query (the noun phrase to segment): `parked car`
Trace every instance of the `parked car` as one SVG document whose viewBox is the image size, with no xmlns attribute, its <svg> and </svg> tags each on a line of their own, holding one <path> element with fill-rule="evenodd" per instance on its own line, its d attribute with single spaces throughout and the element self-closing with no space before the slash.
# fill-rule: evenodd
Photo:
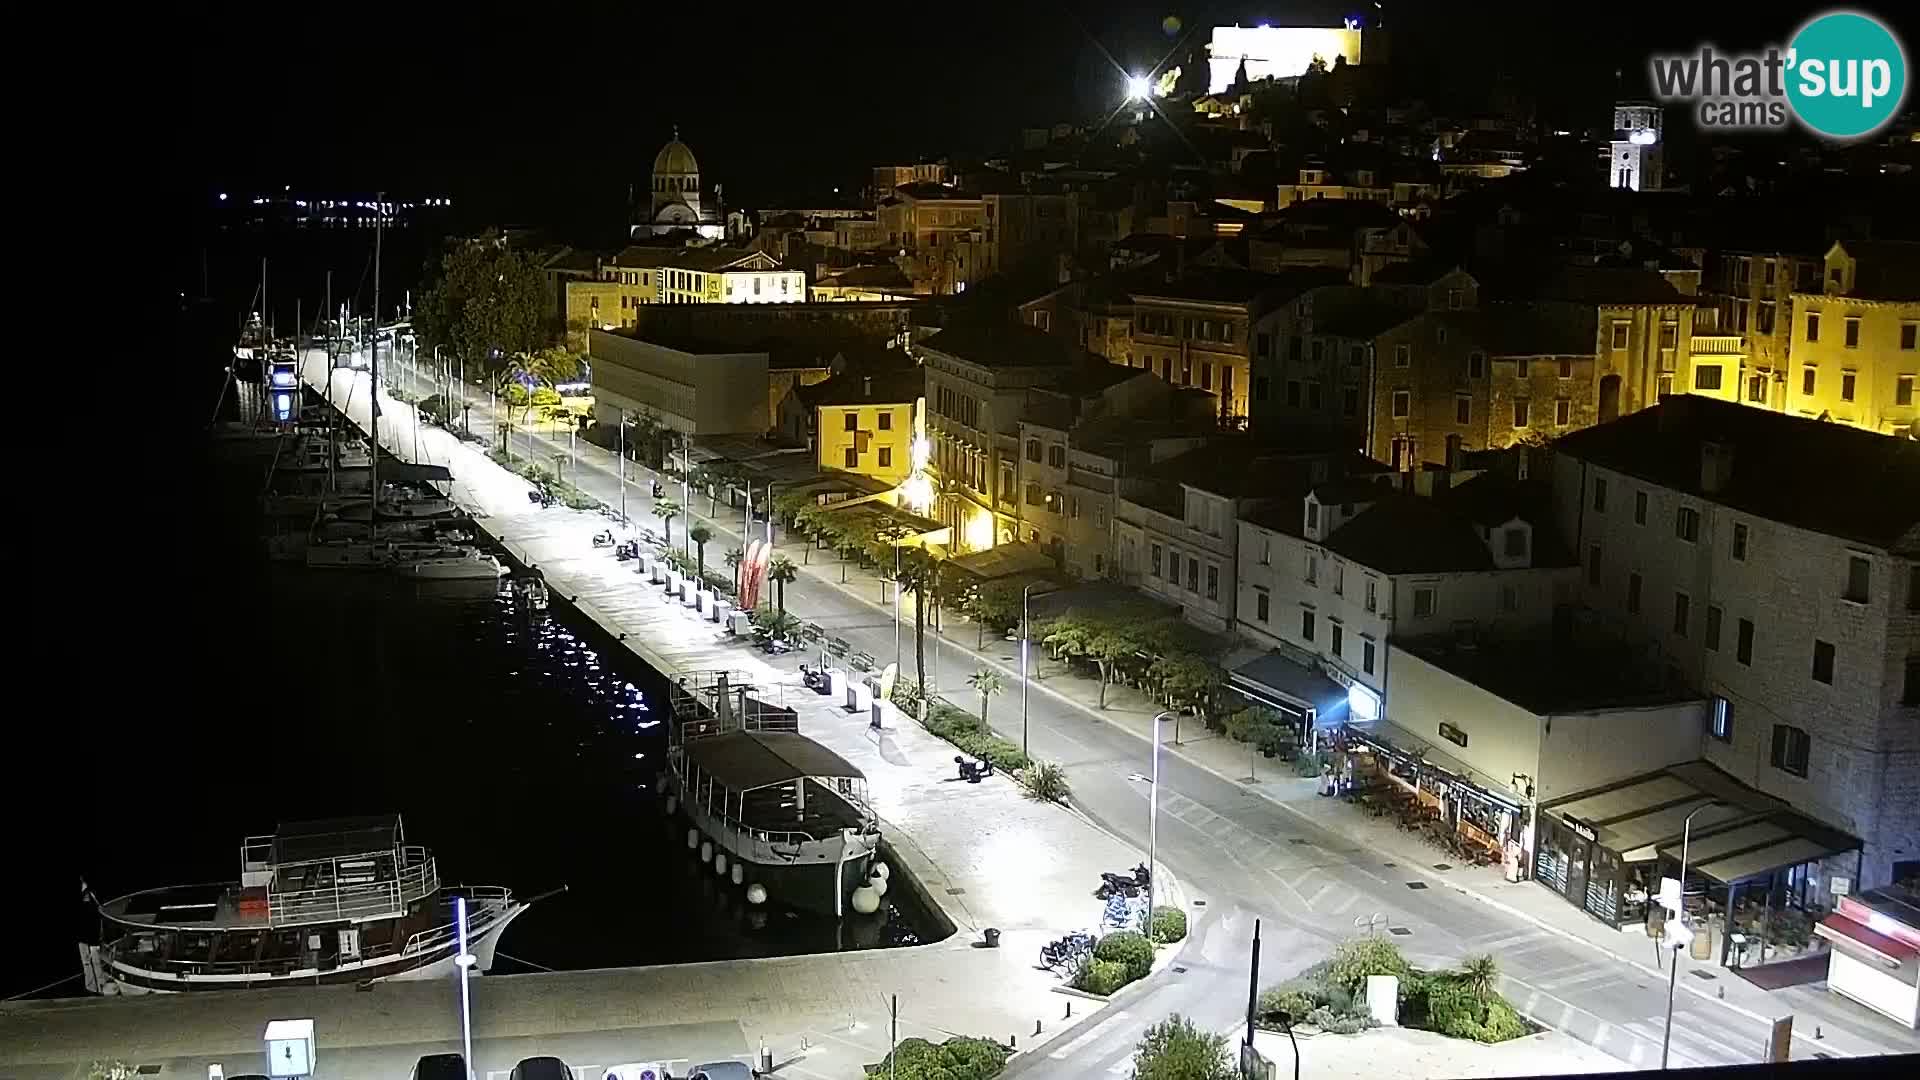
<svg viewBox="0 0 1920 1080">
<path fill-rule="evenodd" d="M 571 1070 L 561 1059 L 549 1056 L 538 1056 L 520 1060 L 511 1071 L 509 1080 L 574 1080 Z"/>
<path fill-rule="evenodd" d="M 410 1075 L 410 1080 L 470 1080 L 463 1055 L 456 1053 L 422 1055 L 416 1062 Z"/>
<path fill-rule="evenodd" d="M 747 1065 L 739 1061 L 727 1060 L 706 1063 L 696 1066 L 686 1080 L 755 1080 L 754 1071 Z"/>
</svg>

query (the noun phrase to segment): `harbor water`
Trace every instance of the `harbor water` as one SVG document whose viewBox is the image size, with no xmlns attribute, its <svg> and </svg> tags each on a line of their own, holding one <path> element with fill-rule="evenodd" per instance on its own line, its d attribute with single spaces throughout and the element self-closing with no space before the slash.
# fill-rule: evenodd
<svg viewBox="0 0 1920 1080">
<path fill-rule="evenodd" d="M 163 885 L 224 880 L 237 876 L 240 840 L 285 820 L 399 812 L 409 841 L 432 849 L 446 883 L 507 885 L 525 896 L 566 885 L 515 922 L 502 940 L 495 973 L 705 961 L 916 944 L 939 923 L 902 888 L 891 891 L 880 914 L 841 921 L 779 908 L 748 908 L 741 888 L 720 881 L 684 847 L 684 825 L 665 820 L 653 779 L 664 766 L 668 721 L 664 679 L 562 604 L 530 615 L 496 594 L 493 583 L 414 583 L 380 574 L 314 570 L 265 560 L 257 539 L 260 466 L 217 462 L 209 449 L 200 501 L 175 520 L 192 531 L 172 595 L 174 640 L 156 643 L 177 677 L 163 700 L 140 694 L 146 714 L 117 753 L 148 790 L 132 814 L 124 802 L 96 802 L 74 852 L 87 883 L 102 897 Z M 8 979 L 27 987 L 78 969 L 73 947 L 55 942 L 32 953 L 38 970 Z M 48 908 L 78 902 L 63 882 Z M 85 928 L 83 917 L 53 923 Z"/>
</svg>

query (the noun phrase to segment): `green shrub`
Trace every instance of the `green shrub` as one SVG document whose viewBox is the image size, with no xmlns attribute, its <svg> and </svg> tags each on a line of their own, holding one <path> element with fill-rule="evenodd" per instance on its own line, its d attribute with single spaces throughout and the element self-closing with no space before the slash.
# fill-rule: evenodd
<svg viewBox="0 0 1920 1080">
<path fill-rule="evenodd" d="M 1364 987 L 1366 978 L 1373 975 L 1394 975 L 1405 981 L 1410 975 L 1412 969 L 1395 945 L 1381 938 L 1367 937 L 1344 941 L 1336 947 L 1328 965 L 1327 974 L 1330 984 L 1344 988 L 1350 993 L 1356 993 Z"/>
<path fill-rule="evenodd" d="M 920 1038 L 909 1038 L 899 1042 L 893 1052 L 876 1065 L 866 1066 L 867 1076 L 896 1078 L 900 1080 L 990 1080 L 1004 1069 L 1008 1054 L 1006 1049 L 988 1039 L 956 1036 L 936 1045 Z"/>
<path fill-rule="evenodd" d="M 1066 802 L 1070 794 L 1070 785 L 1063 768 L 1058 763 L 1034 763 L 1023 773 L 1023 782 L 1028 795 L 1036 800 L 1060 803 Z"/>
<path fill-rule="evenodd" d="M 1498 995 L 1480 996 L 1466 980 L 1456 976 L 1436 979 L 1428 989 L 1426 1028 L 1451 1037 L 1491 1043 L 1524 1036 L 1530 1032 L 1530 1027 L 1511 1005 Z"/>
<path fill-rule="evenodd" d="M 1277 1025 L 1280 1013 L 1286 1014 L 1289 1023 L 1301 1023 L 1320 1004 L 1308 990 L 1296 984 L 1290 983 L 1268 989 L 1261 994 L 1258 1003 L 1258 1017 L 1267 1023 Z"/>
<path fill-rule="evenodd" d="M 991 1040 L 974 1037 L 953 1037 L 941 1044 L 939 1050 L 948 1068 L 958 1080 L 990 1080 L 1004 1069 L 1008 1058 L 1008 1049 Z"/>
<path fill-rule="evenodd" d="M 1147 1029 L 1134 1055 L 1133 1074 L 1135 1080 L 1235 1080 L 1239 1071 L 1226 1047 L 1225 1037 L 1206 1030 L 1175 1013 L 1166 1020 Z"/>
<path fill-rule="evenodd" d="M 1325 761 L 1325 753 L 1301 753 L 1295 757 L 1293 762 L 1295 775 L 1304 778 L 1316 777 L 1320 775 L 1322 766 Z"/>
<path fill-rule="evenodd" d="M 1126 968 L 1128 981 L 1136 980 L 1144 977 L 1150 972 L 1154 957 L 1154 947 L 1143 934 L 1133 931 L 1117 931 L 1100 939 L 1096 945 L 1094 955 L 1096 960 L 1121 963 Z"/>
<path fill-rule="evenodd" d="M 1128 976 L 1126 965 L 1118 962 L 1096 959 L 1084 964 L 1071 983 L 1074 987 L 1083 991 L 1104 996 L 1112 994 L 1132 980 Z"/>
<path fill-rule="evenodd" d="M 1502 997 L 1496 996 L 1487 1001 L 1487 1018 L 1483 1027 L 1483 1042 L 1499 1042 L 1526 1036 L 1532 1032 L 1532 1026 Z"/>
<path fill-rule="evenodd" d="M 1168 906 L 1159 906 L 1154 909 L 1150 917 L 1149 926 L 1153 940 L 1158 943 L 1169 943 L 1181 941 L 1188 935 L 1188 921 L 1185 912 L 1177 908 Z"/>
<path fill-rule="evenodd" d="M 1368 1014 L 1353 1012 L 1337 1012 L 1325 1005 L 1316 1007 L 1306 1015 L 1304 1022 L 1308 1025 L 1333 1034 L 1356 1034 L 1374 1026 L 1374 1022 Z"/>
</svg>

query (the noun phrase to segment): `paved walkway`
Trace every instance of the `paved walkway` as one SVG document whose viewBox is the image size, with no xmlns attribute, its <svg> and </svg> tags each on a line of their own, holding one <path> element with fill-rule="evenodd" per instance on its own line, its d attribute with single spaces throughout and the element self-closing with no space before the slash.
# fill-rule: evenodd
<svg viewBox="0 0 1920 1080">
<path fill-rule="evenodd" d="M 1313 781 L 1294 778 L 1288 766 L 1251 755 L 1249 748 L 1186 720 L 1168 752 L 1301 820 L 1329 831 L 1411 875 L 1424 879 L 1602 957 L 1630 966 L 1644 984 L 1667 980 L 1647 938 L 1637 928 L 1615 932 L 1534 882 L 1507 883 L 1497 868 L 1433 869 L 1445 856 L 1393 826 L 1369 819 L 1344 802 L 1316 797 Z M 1796 1015 L 1795 1056 L 1920 1052 L 1920 1036 L 1816 984 L 1768 992 L 1714 965 L 1683 958 L 1679 987 L 1698 1000 L 1715 1002 L 1759 1024 L 1787 1014 Z M 1146 742 L 1157 706 L 1130 687 L 1110 687 L 1102 709 L 1098 681 L 1049 658 L 1036 644 L 1029 655 L 1033 709 L 1103 722 Z M 930 628 L 927 648 L 931 681 L 955 701 L 967 701 L 964 676 L 985 663 L 1007 674 L 1008 692 L 994 702 L 995 728 L 1018 741 L 1019 661 L 1018 644 L 987 635 L 984 649 L 976 652 L 978 627 L 948 612 L 942 634 Z M 824 589 L 859 601 L 882 628 L 891 624 L 890 585 L 870 570 L 845 566 L 830 552 L 810 552 L 801 571 L 816 595 Z M 615 455 L 577 439 L 570 449 L 566 436 L 530 434 L 515 425 L 515 444 L 524 438 L 548 459 L 570 452 L 574 482 L 603 500 L 617 500 L 619 464 Z M 1217 838 L 1223 825 L 1221 815 L 1163 790 L 1161 812 Z M 709 523 L 717 534 L 709 549 L 737 546 L 740 519 L 724 512 Z M 1071 763 L 1079 748 L 1069 739 L 1043 738 L 1036 724 L 1035 751 Z M 912 670 L 912 595 L 902 600 L 902 671 Z M 1625 1037 L 1626 1026 L 1590 1020 L 1591 1039 L 1601 1044 Z M 1321 886 L 1309 881 L 1292 900 L 1304 907 L 1323 907 Z M 1649 1038 L 1643 1030 L 1617 1056 L 1639 1063 Z M 630 513 L 638 520 L 652 501 L 638 487 L 628 496 Z M 491 431 L 482 397 L 471 417 L 475 432 Z M 695 495 L 692 520 L 704 520 L 709 501 Z M 1513 949 L 1525 944 L 1481 935 L 1477 940 Z M 1729 1047 L 1719 1057 L 1752 1059 L 1745 1047 Z M 1519 1004 L 1538 990 L 1530 985 L 1516 988 Z M 1547 982 L 1546 987 L 1578 1000 L 1580 993 Z M 1558 1011 L 1560 999 L 1548 992 L 1545 1011 Z M 798 585 L 789 587 L 790 608 L 810 611 L 793 603 Z M 682 518 L 674 531 L 680 536 L 688 519 Z M 629 463 L 629 485 L 637 467 Z"/>
</svg>

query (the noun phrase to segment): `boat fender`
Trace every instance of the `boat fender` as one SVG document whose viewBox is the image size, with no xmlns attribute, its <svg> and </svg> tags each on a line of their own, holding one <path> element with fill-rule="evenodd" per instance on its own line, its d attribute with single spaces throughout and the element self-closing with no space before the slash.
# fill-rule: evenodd
<svg viewBox="0 0 1920 1080">
<path fill-rule="evenodd" d="M 690 850 L 696 849 L 700 844 L 698 828 L 689 828 L 687 832 L 686 846 Z"/>
<path fill-rule="evenodd" d="M 674 814 L 677 808 L 677 797 L 672 795 L 668 795 L 665 801 L 665 812 L 670 816 Z"/>
<path fill-rule="evenodd" d="M 875 874 L 869 878 L 866 887 L 872 889 L 878 897 L 884 897 L 889 887 L 889 883 L 886 877 Z"/>
<path fill-rule="evenodd" d="M 890 868 L 884 862 L 876 861 L 872 865 L 870 876 L 885 880 L 890 879 Z"/>
<path fill-rule="evenodd" d="M 739 885 L 743 883 L 744 878 L 743 865 L 736 860 L 731 867 L 730 879 L 733 885 Z"/>
<path fill-rule="evenodd" d="M 728 862 L 727 856 L 722 852 L 716 852 L 713 861 L 714 868 L 716 875 L 724 876 L 727 870 Z"/>
<path fill-rule="evenodd" d="M 765 903 L 768 898 L 768 894 L 764 885 L 755 882 L 747 887 L 746 896 L 748 903 L 757 906 Z"/>
<path fill-rule="evenodd" d="M 711 842 L 702 842 L 700 846 L 700 859 L 703 864 L 709 862 L 714 856 L 713 846 Z"/>
<path fill-rule="evenodd" d="M 873 914 L 878 910 L 881 898 L 880 893 L 869 885 L 863 885 L 853 890 L 851 897 L 851 905 L 855 912 L 862 914 Z"/>
</svg>

